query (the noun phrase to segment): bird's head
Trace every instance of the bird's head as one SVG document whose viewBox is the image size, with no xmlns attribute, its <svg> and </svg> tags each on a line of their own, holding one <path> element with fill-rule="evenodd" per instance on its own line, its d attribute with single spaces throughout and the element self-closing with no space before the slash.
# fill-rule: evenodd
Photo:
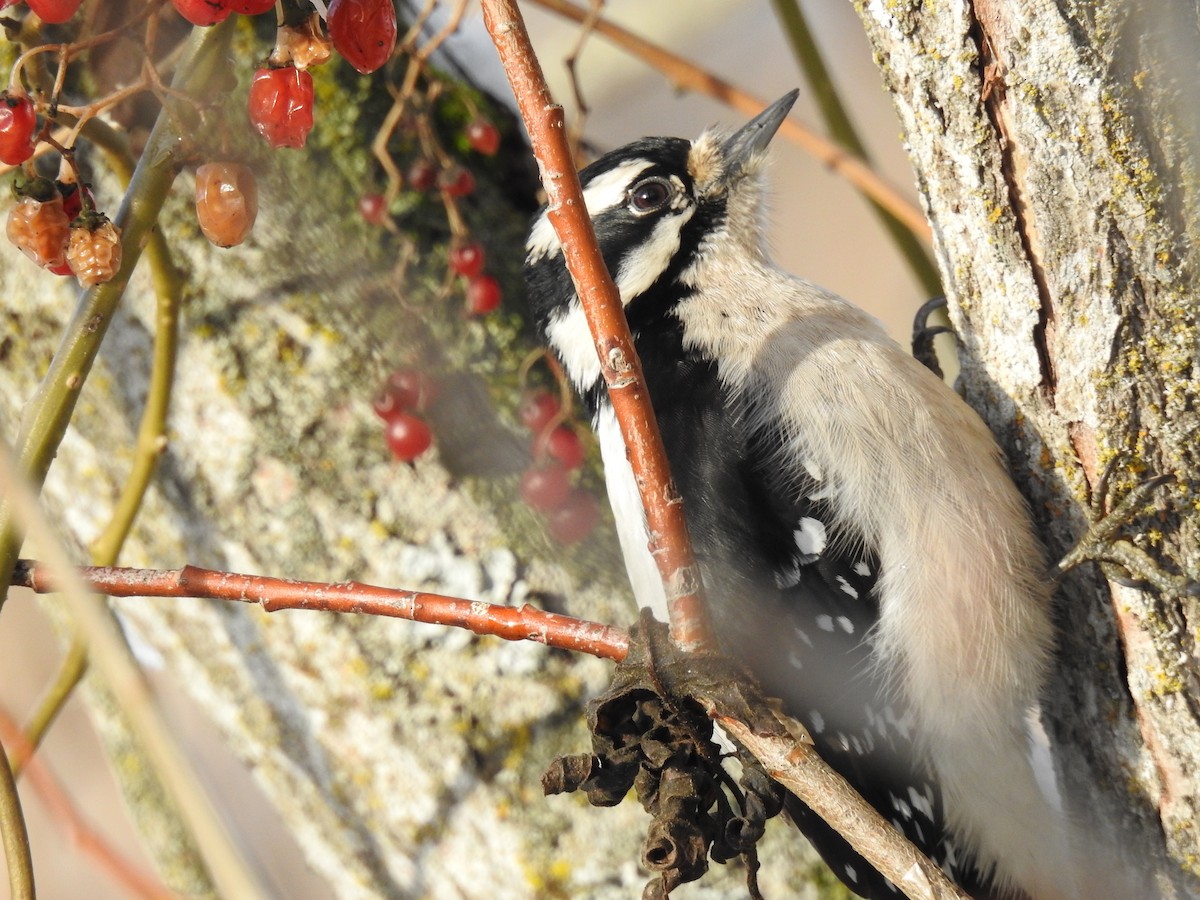
<svg viewBox="0 0 1200 900">
<path fill-rule="evenodd" d="M 583 195 L 606 265 L 616 284 L 634 330 L 641 318 L 657 319 L 690 292 L 689 282 L 698 262 L 727 252 L 760 257 L 761 169 L 768 145 L 799 93 L 792 90 L 731 135 L 710 129 L 693 141 L 676 138 L 643 138 L 607 154 L 580 172 Z M 548 343 L 557 351 L 578 388 L 589 389 L 599 376 L 599 365 L 557 237 L 544 208 L 536 215 L 526 247 L 525 271 L 531 306 Z"/>
</svg>

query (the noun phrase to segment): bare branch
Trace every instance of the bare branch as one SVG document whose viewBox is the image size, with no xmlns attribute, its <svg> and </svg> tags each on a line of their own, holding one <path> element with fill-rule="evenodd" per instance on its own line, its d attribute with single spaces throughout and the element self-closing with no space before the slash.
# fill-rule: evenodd
<svg viewBox="0 0 1200 900">
<path fill-rule="evenodd" d="M 110 596 L 193 597 L 260 604 L 268 612 L 297 609 L 384 616 L 465 628 L 476 633 L 511 640 L 527 640 L 617 661 L 627 655 L 628 637 L 622 629 L 537 609 L 529 605 L 510 607 L 428 593 L 386 588 L 351 581 L 334 584 L 239 574 L 186 566 L 171 571 L 120 567 L 82 567 L 78 573 L 92 589 Z M 47 567 L 30 560 L 19 561 L 12 583 L 44 594 L 61 590 L 58 577 Z"/>
<path fill-rule="evenodd" d="M 971 900 L 949 877 L 897 831 L 838 774 L 820 758 L 807 736 L 799 737 L 791 733 L 758 734 L 741 720 L 713 712 L 715 721 L 760 761 L 769 775 L 798 797 L 841 835 L 869 862 L 911 900 Z"/>
</svg>

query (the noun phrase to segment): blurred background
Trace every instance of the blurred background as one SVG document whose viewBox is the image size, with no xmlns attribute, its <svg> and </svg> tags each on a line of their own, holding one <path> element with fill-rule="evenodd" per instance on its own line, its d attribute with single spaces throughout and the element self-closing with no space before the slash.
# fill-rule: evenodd
<svg viewBox="0 0 1200 900">
<path fill-rule="evenodd" d="M 927 298 L 863 199 L 821 164 L 784 140 L 776 140 L 770 179 L 773 196 L 770 237 L 774 257 L 782 267 L 831 288 L 880 317 L 897 340 L 906 342 L 915 308 Z M 612 0 L 604 5 L 604 16 L 696 63 L 768 102 L 799 85 L 802 95 L 791 116 L 824 132 L 771 4 L 765 0 L 697 0 L 681 3 Z M 703 96 L 680 93 L 658 74 L 596 34 L 583 47 L 577 70 L 591 112 L 583 132 L 586 143 L 601 153 L 645 134 L 695 135 L 710 125 L 737 126 L 747 117 Z M 310 873 L 251 778 L 172 679 L 160 671 L 154 681 L 178 731 L 234 833 L 281 898 L 319 898 L 327 895 L 322 882 Z M 805 6 L 821 48 L 882 177 L 916 202 L 910 167 L 896 139 L 898 129 L 850 3 L 807 2 Z M 96 830 L 142 867 L 150 867 L 114 785 L 80 697 L 75 696 L 47 738 L 39 756 Z M 31 597 L 18 594 L 6 605 L 0 636 L 0 705 L 15 720 L 23 722 L 53 676 L 62 649 Z M 105 900 L 128 896 L 97 870 L 52 817 L 27 777 L 21 788 L 32 836 L 39 889 L 42 897 Z M 564 59 L 578 39 L 579 27 L 531 4 L 522 5 L 555 96 L 575 115 Z M 506 99 L 511 95 L 476 9 L 471 10 L 448 50 L 489 92 Z M 0 884 L 0 897 L 8 897 L 8 884 Z"/>
</svg>

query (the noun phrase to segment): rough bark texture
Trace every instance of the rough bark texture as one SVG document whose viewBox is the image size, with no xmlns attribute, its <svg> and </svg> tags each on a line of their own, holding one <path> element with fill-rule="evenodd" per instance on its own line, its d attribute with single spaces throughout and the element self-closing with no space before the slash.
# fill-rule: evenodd
<svg viewBox="0 0 1200 900">
<path fill-rule="evenodd" d="M 1086 530 L 1089 505 L 1106 464 L 1119 456 L 1112 483 L 1117 495 L 1154 473 L 1177 477 L 1125 531 L 1168 572 L 1200 572 L 1197 322 L 1196 275 L 1198 83 L 1194 48 L 1200 29 L 1195 5 L 1057 0 L 986 0 L 929 2 L 857 2 L 896 107 L 935 233 L 936 248 L 963 358 L 962 389 L 998 434 L 1055 558 L 1065 552 Z M 1164 892 L 1195 892 L 1200 885 L 1200 693 L 1196 644 L 1200 615 L 1196 598 L 1120 587 L 1088 567 L 1068 577 L 1058 595 L 1061 645 L 1045 711 L 1069 803 L 1084 821 L 1109 824 L 1127 849 L 1126 864 L 1152 868 Z"/>
</svg>

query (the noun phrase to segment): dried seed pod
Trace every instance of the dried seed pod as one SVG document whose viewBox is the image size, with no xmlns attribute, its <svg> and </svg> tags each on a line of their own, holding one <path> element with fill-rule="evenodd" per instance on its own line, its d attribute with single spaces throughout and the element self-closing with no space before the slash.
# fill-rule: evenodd
<svg viewBox="0 0 1200 900">
<path fill-rule="evenodd" d="M 258 203 L 256 177 L 247 166 L 230 162 L 215 162 L 201 165 L 196 172 L 195 201 L 197 217 L 204 235 L 214 244 L 220 247 L 231 247 L 242 243 L 251 231 L 257 215 Z"/>
<path fill-rule="evenodd" d="M 103 213 L 83 213 L 71 226 L 67 255 L 67 263 L 81 285 L 89 287 L 110 281 L 119 269 L 122 256 L 121 232 Z"/>
</svg>

